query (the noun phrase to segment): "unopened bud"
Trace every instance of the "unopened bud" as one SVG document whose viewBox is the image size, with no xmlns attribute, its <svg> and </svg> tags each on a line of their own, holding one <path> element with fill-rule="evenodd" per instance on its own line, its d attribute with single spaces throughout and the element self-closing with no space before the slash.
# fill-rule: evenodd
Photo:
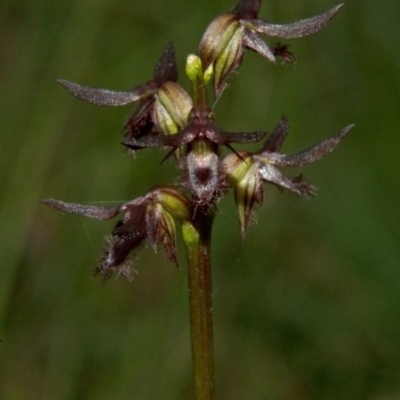
<svg viewBox="0 0 400 400">
<path fill-rule="evenodd" d="M 192 93 L 194 105 L 207 104 L 206 83 L 210 80 L 211 76 L 209 72 L 203 73 L 203 67 L 202 60 L 198 56 L 193 54 L 189 54 L 186 61 L 186 73 L 192 85 Z"/>
<path fill-rule="evenodd" d="M 174 188 L 165 186 L 166 187 L 158 187 L 152 190 L 146 197 L 152 199 L 152 201 L 159 203 L 162 207 L 174 217 L 180 221 L 190 220 L 190 208 L 189 210 L 190 203 L 186 196 L 178 190 Z"/>
<path fill-rule="evenodd" d="M 252 210 L 255 203 L 261 203 L 263 198 L 263 192 L 262 183 L 258 171 L 257 164 L 253 164 L 248 170 L 244 177 L 235 187 L 235 199 L 240 221 L 242 239 L 244 239 L 245 234 L 250 223 L 252 215 Z"/>
<path fill-rule="evenodd" d="M 249 169 L 253 165 L 254 161 L 252 154 L 248 152 L 240 151 L 237 154 L 233 153 L 228 154 L 224 159 L 222 163 L 226 176 L 226 181 L 231 187 L 235 187 L 244 177 Z"/>
<path fill-rule="evenodd" d="M 199 46 L 199 52 L 203 65 L 203 70 L 206 70 L 220 55 L 230 42 L 236 31 L 240 26 L 239 17 L 233 13 L 224 13 L 215 18 L 206 29 Z"/>
<path fill-rule="evenodd" d="M 191 82 L 198 80 L 202 75 L 202 61 L 199 57 L 194 54 L 190 54 L 187 56 L 186 63 L 185 72 Z"/>
<path fill-rule="evenodd" d="M 160 103 L 165 109 L 168 113 L 174 122 L 181 128 L 187 124 L 187 120 L 189 112 L 193 106 L 192 101 L 189 95 L 181 86 L 174 82 L 168 81 L 163 84 L 157 92 L 157 98 Z"/>
<path fill-rule="evenodd" d="M 243 34 L 243 28 L 241 27 L 236 30 L 229 43 L 219 55 L 215 62 L 214 69 L 214 83 L 215 93 L 217 97 L 223 92 L 227 85 L 224 81 L 231 71 L 235 71 L 239 67 L 243 57 L 243 42 L 242 38 Z"/>
</svg>

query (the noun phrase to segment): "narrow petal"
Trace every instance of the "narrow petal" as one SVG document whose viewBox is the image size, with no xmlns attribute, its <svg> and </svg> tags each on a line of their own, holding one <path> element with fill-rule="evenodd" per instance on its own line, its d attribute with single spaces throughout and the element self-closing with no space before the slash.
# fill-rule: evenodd
<svg viewBox="0 0 400 400">
<path fill-rule="evenodd" d="M 272 133 L 268 136 L 266 141 L 260 153 L 260 154 L 267 153 L 271 153 L 279 151 L 288 133 L 289 129 L 289 124 L 287 119 L 283 116 L 277 125 Z"/>
<path fill-rule="evenodd" d="M 286 155 L 278 154 L 276 159 L 271 157 L 271 162 L 275 165 L 286 167 L 295 167 L 300 166 L 311 163 L 319 159 L 333 151 L 340 142 L 353 127 L 355 125 L 349 125 L 331 137 L 320 142 L 299 153 L 292 155 Z"/>
<path fill-rule="evenodd" d="M 46 199 L 41 202 L 57 210 L 68 213 L 73 214 L 81 215 L 96 219 L 101 220 L 109 219 L 114 217 L 121 211 L 121 206 L 106 207 L 102 207 L 82 204 L 68 203 L 59 200 L 51 199 Z"/>
<path fill-rule="evenodd" d="M 154 124 L 152 117 L 152 112 L 154 108 L 155 102 L 154 97 L 149 97 L 141 100 L 138 106 L 133 113 L 124 124 L 123 130 L 127 138 L 130 139 L 136 138 L 137 139 L 149 134 L 155 129 Z"/>
<path fill-rule="evenodd" d="M 259 167 L 259 171 L 264 181 L 267 182 L 272 183 L 278 186 L 291 191 L 301 196 L 308 197 L 312 196 L 312 191 L 313 187 L 302 180 L 303 179 L 296 178 L 292 180 L 285 176 L 275 167 L 267 163 L 264 164 L 260 163 Z"/>
<path fill-rule="evenodd" d="M 217 130 L 212 130 L 214 131 L 207 132 L 206 137 L 210 140 L 217 144 L 226 145 L 230 143 L 242 143 L 240 144 L 249 143 L 253 143 L 258 141 L 262 139 L 267 133 L 262 131 L 250 132 L 225 132 Z"/>
<path fill-rule="evenodd" d="M 146 238 L 147 229 L 146 218 L 146 204 L 141 197 L 124 205 L 125 213 L 124 218 L 117 223 L 112 233 L 111 245 L 107 251 L 105 256 L 103 262 L 97 270 L 106 276 L 114 270 L 120 271 L 122 268 L 128 271 L 126 260 L 132 250 L 137 248 L 143 243 Z"/>
<path fill-rule="evenodd" d="M 237 14 L 240 18 L 241 19 L 253 19 L 257 18 L 259 11 L 261 7 L 262 0 L 240 0 L 235 6 L 233 10 L 233 12 Z"/>
<path fill-rule="evenodd" d="M 252 31 L 249 29 L 245 29 L 243 36 L 243 44 L 248 48 L 258 53 L 263 57 L 275 64 L 276 60 L 275 56 L 272 50 L 268 46 L 260 37 L 257 33 Z"/>
<path fill-rule="evenodd" d="M 103 255 L 101 264 L 94 270 L 94 275 L 101 274 L 104 281 L 111 278 L 113 272 L 125 275 L 129 281 L 132 279 L 131 273 L 133 272 L 129 261 L 128 260 L 129 255 L 133 249 L 137 249 L 142 244 L 145 239 L 145 235 L 131 238 L 120 237 L 118 236 L 113 236 L 108 239 L 108 245 L 104 255 Z"/>
<path fill-rule="evenodd" d="M 163 83 L 167 81 L 171 81 L 176 82 L 178 78 L 178 72 L 176 63 L 175 50 L 174 44 L 170 41 L 165 48 L 155 68 L 154 74 L 154 78 L 159 84 Z"/>
<path fill-rule="evenodd" d="M 58 82 L 77 98 L 88 102 L 94 104 L 102 106 L 121 106 L 135 101 L 154 92 L 155 88 L 147 84 L 138 86 L 131 91 L 121 92 L 113 91 L 105 89 L 86 87 L 63 79 L 59 79 Z"/>
<path fill-rule="evenodd" d="M 138 140 L 127 140 L 122 143 L 126 146 L 135 149 L 151 147 L 158 147 L 169 146 L 177 148 L 190 142 L 197 136 L 192 130 L 190 126 L 188 126 L 177 134 L 169 135 L 147 136 L 142 138 Z"/>
<path fill-rule="evenodd" d="M 260 19 L 255 19 L 248 22 L 248 26 L 258 32 L 273 36 L 287 39 L 292 38 L 296 38 L 312 34 L 324 27 L 335 15 L 344 4 L 339 4 L 339 5 L 320 15 L 298 21 L 293 23 L 281 25 L 277 24 L 272 24 Z"/>
</svg>

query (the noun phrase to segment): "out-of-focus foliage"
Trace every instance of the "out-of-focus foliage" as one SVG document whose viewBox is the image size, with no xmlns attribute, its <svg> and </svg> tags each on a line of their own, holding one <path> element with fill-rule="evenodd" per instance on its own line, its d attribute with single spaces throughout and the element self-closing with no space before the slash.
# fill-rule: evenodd
<svg viewBox="0 0 400 400">
<path fill-rule="evenodd" d="M 173 161 L 157 166 L 163 156 L 159 150 L 145 151 L 132 160 L 119 144 L 121 127 L 132 108 L 100 108 L 76 100 L 55 82 L 58 77 L 88 85 L 125 90 L 151 78 L 153 66 L 168 40 L 174 40 L 184 86 L 183 66 L 187 53 L 195 52 L 205 27 L 218 14 L 234 6 L 229 0 L 209 1 L 45 0 L 3 0 L 0 9 L 0 117 L 1 245 L 0 286 L 0 398 L 17 400 L 190 399 L 191 371 L 185 257 L 181 247 L 179 270 L 149 249 L 141 249 L 134 265 L 138 273 L 132 283 L 122 278 L 104 284 L 90 275 L 99 258 L 103 236 L 112 229 L 113 221 L 101 222 L 61 215 L 39 204 L 41 198 L 52 197 L 74 202 L 126 201 L 144 194 L 153 184 L 173 182 L 177 173 Z M 242 244 L 232 194 L 221 202 L 213 239 L 217 399 L 271 399 L 302 400 L 349 399 L 388 400 L 400 398 L 400 289 L 399 146 L 400 54 L 398 50 L 399 1 L 348 0 L 335 19 L 318 34 L 290 42 L 290 49 L 298 55 L 297 66 L 276 67 L 249 53 L 238 76 L 234 76 L 215 108 L 218 125 L 234 131 L 272 129 L 284 113 L 292 127 L 284 151 L 295 152 L 330 135 L 351 122 L 357 125 L 332 155 L 302 170 L 308 180 L 320 188 L 317 198 L 306 202 L 270 187 L 256 225 L 252 227 Z M 307 17 L 330 9 L 336 2 L 324 0 L 265 0 L 259 16 L 279 24 Z"/>
</svg>

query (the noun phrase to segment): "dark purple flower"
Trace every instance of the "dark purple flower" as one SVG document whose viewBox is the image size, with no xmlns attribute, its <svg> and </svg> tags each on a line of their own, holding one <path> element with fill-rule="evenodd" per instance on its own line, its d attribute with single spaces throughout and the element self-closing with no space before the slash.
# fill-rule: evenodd
<svg viewBox="0 0 400 400">
<path fill-rule="evenodd" d="M 169 43 L 164 50 L 162 55 L 156 65 L 153 79 L 128 91 L 121 92 L 83 86 L 63 79 L 57 81 L 76 97 L 90 103 L 102 106 L 120 106 L 139 101 L 139 104 L 132 116 L 127 120 L 124 126 L 125 134 L 128 139 L 139 138 L 155 132 L 162 132 L 166 134 L 175 133 L 187 123 L 187 115 L 192 106 L 190 96 L 176 83 L 178 75 L 175 57 L 175 49 L 173 44 Z"/>
<path fill-rule="evenodd" d="M 100 273 L 106 279 L 110 278 L 113 272 L 125 275 L 129 280 L 131 276 L 131 263 L 128 257 L 132 251 L 139 248 L 147 240 L 155 251 L 158 245 L 162 246 L 168 259 L 177 264 L 175 236 L 175 225 L 174 218 L 182 221 L 190 218 L 189 203 L 186 197 L 176 189 L 168 187 L 155 187 L 144 196 L 118 206 L 104 207 L 89 205 L 69 203 L 52 199 L 43 200 L 43 203 L 51 207 L 64 212 L 81 215 L 101 220 L 113 218 L 120 213 L 124 213 L 124 217 L 115 226 L 111 236 L 107 240 L 105 252 L 101 264 L 95 269 L 95 274 Z"/>
<path fill-rule="evenodd" d="M 168 146 L 172 148 L 167 155 L 171 154 L 180 147 L 186 145 L 186 156 L 182 158 L 181 165 L 186 176 L 183 180 L 185 188 L 193 195 L 195 203 L 199 205 L 213 204 L 222 195 L 224 188 L 224 177 L 222 173 L 218 153 L 218 145 L 224 145 L 233 150 L 230 143 L 251 143 L 259 141 L 265 134 L 265 132 L 241 132 L 235 133 L 222 131 L 214 124 L 214 114 L 208 106 L 200 105 L 193 108 L 189 115 L 189 120 L 187 126 L 178 133 L 174 135 L 167 136 L 163 135 L 143 137 L 137 140 L 124 141 L 125 145 L 135 150 L 139 148 L 152 147 Z"/>
<path fill-rule="evenodd" d="M 281 188 L 286 189 L 306 198 L 314 195 L 313 191 L 315 187 L 303 180 L 302 175 L 298 175 L 294 178 L 289 178 L 282 173 L 278 167 L 298 167 L 318 160 L 327 154 L 333 151 L 354 125 L 350 125 L 344 128 L 336 134 L 314 145 L 299 153 L 292 155 L 285 155 L 279 151 L 288 133 L 289 127 L 288 122 L 284 116 L 269 136 L 261 150 L 254 154 L 242 152 L 238 154 L 229 154 L 223 161 L 224 169 L 227 176 L 227 181 L 235 191 L 235 198 L 238 210 L 241 227 L 242 237 L 244 237 L 252 217 L 252 211 L 254 204 L 262 202 L 263 196 L 262 182 L 271 183 Z"/>
<path fill-rule="evenodd" d="M 263 40 L 259 34 L 285 39 L 302 37 L 316 32 L 326 25 L 334 16 L 343 4 L 339 5 L 320 15 L 287 24 L 272 24 L 257 17 L 261 6 L 261 0 L 240 0 L 231 13 L 221 14 L 210 23 L 203 36 L 199 48 L 199 53 L 202 60 L 204 71 L 212 67 L 214 75 L 214 86 L 216 97 L 220 95 L 226 86 L 225 78 L 239 67 L 242 61 L 244 50 L 249 49 L 258 53 L 263 57 L 272 62 L 276 62 L 275 56 L 282 56 L 285 62 L 293 62 L 295 56 L 287 50 L 287 46 L 281 45 L 271 49 Z"/>
</svg>

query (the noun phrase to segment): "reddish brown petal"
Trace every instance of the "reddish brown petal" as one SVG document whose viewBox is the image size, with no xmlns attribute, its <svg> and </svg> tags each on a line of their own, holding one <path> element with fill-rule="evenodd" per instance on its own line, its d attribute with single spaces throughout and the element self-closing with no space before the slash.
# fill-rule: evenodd
<svg viewBox="0 0 400 400">
<path fill-rule="evenodd" d="M 77 98 L 88 102 L 94 104 L 102 106 L 121 106 L 136 101 L 141 98 L 152 94 L 156 88 L 154 85 L 147 84 L 138 86 L 130 91 L 120 92 L 97 88 L 82 86 L 76 83 L 70 82 L 59 78 L 58 82 Z"/>
<path fill-rule="evenodd" d="M 141 100 L 138 106 L 131 117 L 125 122 L 124 127 L 125 136 L 129 139 L 140 138 L 152 132 L 154 128 L 154 123 L 152 119 L 152 111 L 154 107 L 154 102 L 155 98 L 152 96 Z"/>
<path fill-rule="evenodd" d="M 279 151 L 288 133 L 289 128 L 289 124 L 287 119 L 283 116 L 277 125 L 272 133 L 268 136 L 266 141 L 260 153 L 258 154 L 271 153 Z"/>
<path fill-rule="evenodd" d="M 169 42 L 165 48 L 155 68 L 154 75 L 154 80 L 161 84 L 167 81 L 171 81 L 176 82 L 178 78 L 178 72 L 176 64 L 175 52 L 175 48 L 173 42 Z"/>
<path fill-rule="evenodd" d="M 249 21 L 247 26 L 259 32 L 272 36 L 289 39 L 290 38 L 296 38 L 312 34 L 324 27 L 335 15 L 342 6 L 344 4 L 339 4 L 339 5 L 320 15 L 298 21 L 293 23 L 282 25 L 276 24 L 272 24 L 260 19 L 256 19 Z"/>
<path fill-rule="evenodd" d="M 280 154 L 275 158 L 271 158 L 271 162 L 275 165 L 286 167 L 286 166 L 293 167 L 301 166 L 307 164 L 311 163 L 319 159 L 333 151 L 334 149 L 346 135 L 353 127 L 355 125 L 349 125 L 336 134 L 331 137 L 320 142 L 299 153 L 292 155 L 284 155 Z"/>
<path fill-rule="evenodd" d="M 129 278 L 131 269 L 127 259 L 130 253 L 133 249 L 137 248 L 143 243 L 146 238 L 146 225 L 145 212 L 146 208 L 141 197 L 132 202 L 124 205 L 125 215 L 123 219 L 116 224 L 101 264 L 95 271 L 95 274 L 100 273 L 107 279 L 111 276 L 114 271 L 124 274 Z"/>
<path fill-rule="evenodd" d="M 192 141 L 196 137 L 196 133 L 192 131 L 190 126 L 188 126 L 178 133 L 173 135 L 169 135 L 147 136 L 142 138 L 138 140 L 127 140 L 123 142 L 124 145 L 135 150 L 141 148 L 170 146 L 176 148 L 186 144 Z"/>
<path fill-rule="evenodd" d="M 262 0 L 240 0 L 236 5 L 233 10 L 234 13 L 238 14 L 239 18 L 242 19 L 253 19 L 257 18 L 259 11 L 261 7 Z"/>
<path fill-rule="evenodd" d="M 115 217 L 121 210 L 122 206 L 104 207 L 89 205 L 82 204 L 68 203 L 58 200 L 52 199 L 46 199 L 41 202 L 57 210 L 68 213 L 73 214 L 81 215 L 96 219 L 101 220 L 109 219 Z"/>
<path fill-rule="evenodd" d="M 245 29 L 243 39 L 243 44 L 248 48 L 258 53 L 263 57 L 275 64 L 276 60 L 273 52 L 268 46 L 260 37 L 257 33 L 252 31 L 249 29 Z"/>
<path fill-rule="evenodd" d="M 258 141 L 262 139 L 267 133 L 262 131 L 250 132 L 225 132 L 215 129 L 206 133 L 206 137 L 210 140 L 217 144 L 226 145 L 230 143 L 239 143 L 243 144 L 248 143 L 253 143 Z"/>
<path fill-rule="evenodd" d="M 301 196 L 308 197 L 310 196 L 312 191 L 312 187 L 308 184 L 303 181 L 297 178 L 292 180 L 283 175 L 276 167 L 267 163 L 260 163 L 258 169 L 264 181 L 267 182 L 272 183 L 278 186 L 291 191 Z"/>
<path fill-rule="evenodd" d="M 131 238 L 133 239 L 127 239 L 123 237 L 114 236 L 108 239 L 108 246 L 100 264 L 94 271 L 94 275 L 101 274 L 103 275 L 103 279 L 106 280 L 111 277 L 113 272 L 125 275 L 130 280 L 132 270 L 128 258 L 131 251 L 135 248 L 138 248 L 143 242 L 146 236 Z"/>
<path fill-rule="evenodd" d="M 124 205 L 122 209 L 125 213 L 123 220 L 119 221 L 113 230 L 113 234 L 130 240 L 134 238 L 143 236 L 146 232 L 146 221 L 145 217 L 146 209 L 146 201 L 144 201 L 142 197 L 140 197 L 131 202 Z"/>
</svg>

